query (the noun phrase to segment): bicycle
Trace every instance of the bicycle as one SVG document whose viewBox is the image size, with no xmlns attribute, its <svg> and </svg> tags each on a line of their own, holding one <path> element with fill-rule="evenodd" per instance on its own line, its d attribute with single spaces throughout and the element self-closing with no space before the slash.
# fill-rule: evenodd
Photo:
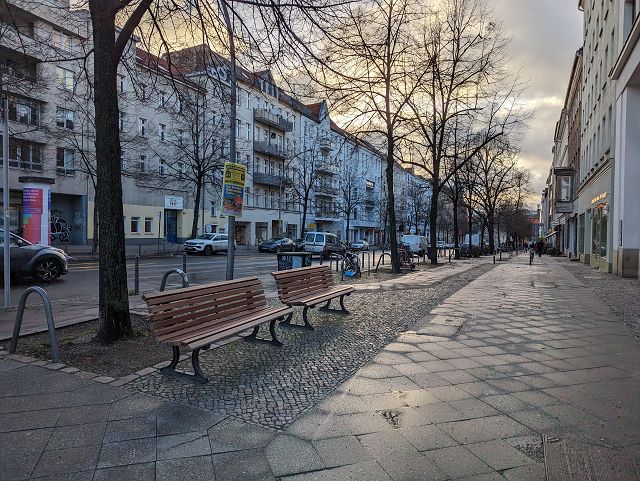
<svg viewBox="0 0 640 481">
<path fill-rule="evenodd" d="M 342 264 L 342 272 L 344 276 L 351 277 L 361 277 L 361 273 L 360 260 L 358 254 L 350 251 L 345 251 L 343 255 Z"/>
<path fill-rule="evenodd" d="M 411 270 L 415 270 L 416 265 L 413 261 L 413 255 L 410 249 L 401 243 L 398 248 L 399 259 L 401 268 L 408 268 Z"/>
</svg>

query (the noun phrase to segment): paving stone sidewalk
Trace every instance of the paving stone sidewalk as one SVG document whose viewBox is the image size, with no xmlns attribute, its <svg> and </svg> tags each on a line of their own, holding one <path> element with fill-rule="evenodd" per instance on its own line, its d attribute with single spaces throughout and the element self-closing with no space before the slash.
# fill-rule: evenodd
<svg viewBox="0 0 640 481">
<path fill-rule="evenodd" d="M 593 293 L 555 261 L 543 259 L 528 267 L 524 255 L 481 276 L 432 310 L 430 316 L 394 341 L 332 394 L 280 432 L 117 388 L 3 356 L 0 368 L 0 479 L 131 480 L 175 479 L 204 480 L 392 480 L 542 481 L 544 477 L 540 437 L 544 434 L 622 449 L 640 456 L 640 348 L 627 329 Z M 463 319 L 461 332 L 453 339 L 415 334 L 435 317 Z"/>
</svg>

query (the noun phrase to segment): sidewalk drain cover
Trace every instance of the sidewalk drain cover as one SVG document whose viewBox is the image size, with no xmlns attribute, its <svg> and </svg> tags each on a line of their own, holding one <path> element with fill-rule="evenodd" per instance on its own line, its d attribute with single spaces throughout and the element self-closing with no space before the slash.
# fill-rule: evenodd
<svg viewBox="0 0 640 481">
<path fill-rule="evenodd" d="M 545 436 L 543 441 L 546 477 L 546 481 L 640 481 L 640 460 L 635 459 L 637 455 L 596 445 L 585 444 L 569 440 L 561 440 Z"/>
</svg>

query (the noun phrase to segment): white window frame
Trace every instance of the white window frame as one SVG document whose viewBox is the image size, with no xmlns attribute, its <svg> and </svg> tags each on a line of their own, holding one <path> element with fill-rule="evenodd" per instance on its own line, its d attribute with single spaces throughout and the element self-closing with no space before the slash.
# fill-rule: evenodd
<svg viewBox="0 0 640 481">
<path fill-rule="evenodd" d="M 139 234 L 140 232 L 140 217 L 138 216 L 132 216 L 130 220 L 130 232 L 133 234 Z M 135 224 L 135 228 L 134 230 L 134 226 Z"/>
<path fill-rule="evenodd" d="M 56 66 L 56 78 L 59 88 L 69 91 L 73 91 L 75 84 L 75 73 L 71 70 L 58 66 Z"/>
<path fill-rule="evenodd" d="M 139 135 L 142 137 L 147 137 L 147 126 L 148 120 L 145 118 L 139 117 Z"/>
</svg>

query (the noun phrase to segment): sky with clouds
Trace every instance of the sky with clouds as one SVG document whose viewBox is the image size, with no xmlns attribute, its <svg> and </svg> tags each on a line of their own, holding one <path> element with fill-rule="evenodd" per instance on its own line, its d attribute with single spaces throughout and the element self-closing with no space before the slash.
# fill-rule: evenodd
<svg viewBox="0 0 640 481">
<path fill-rule="evenodd" d="M 529 129 L 522 146 L 521 165 L 532 171 L 536 196 L 543 189 L 550 166 L 555 124 L 559 117 L 562 109 L 575 53 L 582 43 L 582 13 L 578 9 L 578 0 L 490 0 L 489 3 L 497 15 L 503 19 L 505 31 L 513 39 L 510 43 L 511 55 L 514 69 L 521 68 L 523 77 L 529 80 L 529 88 L 525 98 L 537 111 L 530 122 Z"/>
</svg>

